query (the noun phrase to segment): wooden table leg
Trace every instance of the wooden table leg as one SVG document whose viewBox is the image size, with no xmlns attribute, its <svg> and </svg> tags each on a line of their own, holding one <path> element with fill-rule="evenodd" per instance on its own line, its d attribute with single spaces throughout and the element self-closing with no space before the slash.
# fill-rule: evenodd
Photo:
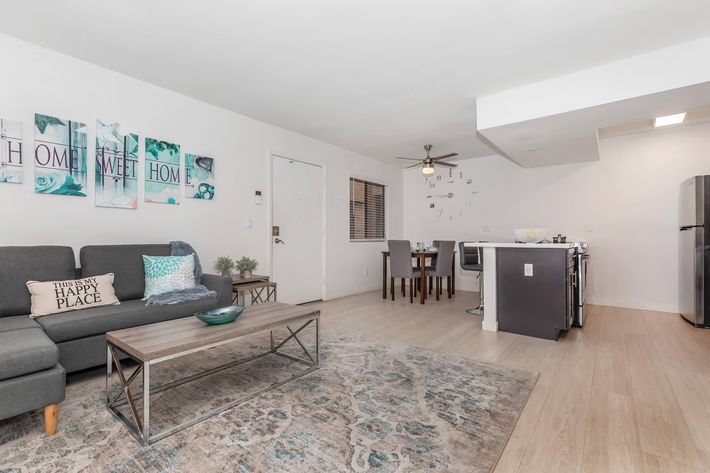
<svg viewBox="0 0 710 473">
<path fill-rule="evenodd" d="M 53 436 L 56 432 L 58 412 L 58 404 L 51 404 L 44 408 L 45 426 L 46 436 Z"/>
<path fill-rule="evenodd" d="M 450 293 L 455 295 L 455 273 L 456 263 L 455 265 L 456 258 L 454 257 L 452 260 L 452 268 L 451 275 L 452 273 L 451 280 L 451 289 Z M 454 255 L 455 256 L 455 252 Z"/>
<path fill-rule="evenodd" d="M 421 256 L 418 258 L 420 273 L 420 303 L 425 305 L 426 281 L 426 264 L 425 257 Z"/>
<path fill-rule="evenodd" d="M 387 299 L 387 255 L 384 253 L 382 254 L 383 260 L 382 290 L 383 292 L 383 299 Z"/>
</svg>

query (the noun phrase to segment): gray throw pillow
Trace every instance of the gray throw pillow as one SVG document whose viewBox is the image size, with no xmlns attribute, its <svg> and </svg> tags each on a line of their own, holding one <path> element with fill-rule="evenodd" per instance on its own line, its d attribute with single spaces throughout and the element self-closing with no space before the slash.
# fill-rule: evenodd
<svg viewBox="0 0 710 473">
<path fill-rule="evenodd" d="M 201 284 L 202 276 L 203 273 L 197 252 L 193 248 L 190 244 L 183 241 L 171 241 L 171 256 L 188 256 L 194 253 L 194 268 L 195 280 L 196 284 Z"/>
</svg>

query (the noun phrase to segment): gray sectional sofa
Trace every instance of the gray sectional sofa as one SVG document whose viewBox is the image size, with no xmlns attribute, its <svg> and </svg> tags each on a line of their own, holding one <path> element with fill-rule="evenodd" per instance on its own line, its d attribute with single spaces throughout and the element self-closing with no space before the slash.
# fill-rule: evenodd
<svg viewBox="0 0 710 473">
<path fill-rule="evenodd" d="M 44 407 L 47 435 L 53 435 L 56 424 L 57 404 L 64 399 L 65 374 L 106 364 L 105 332 L 189 316 L 195 312 L 231 305 L 232 284 L 230 278 L 204 274 L 201 283 L 217 293 L 216 297 L 178 304 L 147 307 L 142 299 L 145 287 L 142 255 L 161 256 L 171 255 L 171 245 L 152 245 L 107 245 L 83 247 L 80 251 L 81 268 L 75 268 L 75 256 L 72 247 L 52 246 L 0 247 L 0 420 Z M 114 288 L 121 304 L 61 313 L 30 319 L 30 296 L 25 284 L 29 280 L 43 281 L 64 280 L 100 275 L 114 272 Z"/>
</svg>

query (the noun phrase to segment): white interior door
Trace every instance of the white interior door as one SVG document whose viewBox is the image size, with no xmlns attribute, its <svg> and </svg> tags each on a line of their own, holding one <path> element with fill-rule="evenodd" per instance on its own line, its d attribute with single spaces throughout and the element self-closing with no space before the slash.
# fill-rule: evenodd
<svg viewBox="0 0 710 473">
<path fill-rule="evenodd" d="M 324 278 L 323 269 L 323 229 L 324 225 L 323 206 L 323 167 L 275 156 L 272 157 L 272 228 L 278 228 L 278 236 L 272 236 L 272 277 L 277 284 L 279 301 L 294 304 L 308 302 L 322 299 Z"/>
</svg>

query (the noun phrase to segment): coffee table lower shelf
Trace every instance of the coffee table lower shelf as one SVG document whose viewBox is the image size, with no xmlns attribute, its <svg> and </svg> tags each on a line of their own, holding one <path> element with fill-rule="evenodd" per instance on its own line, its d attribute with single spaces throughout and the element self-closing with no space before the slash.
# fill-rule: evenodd
<svg viewBox="0 0 710 473">
<path fill-rule="evenodd" d="M 215 416 L 222 412 L 311 373 L 319 367 L 319 316 L 315 316 L 295 330 L 286 325 L 290 335 L 277 344 L 274 339 L 273 328 L 270 332 L 270 346 L 267 351 L 252 355 L 246 358 L 237 360 L 158 386 L 150 388 L 151 369 L 154 365 L 173 359 L 233 342 L 244 335 L 147 361 L 141 360 L 107 340 L 106 403 L 108 409 L 115 418 L 122 422 L 136 439 L 144 445 L 149 445 L 205 420 Z M 307 366 L 307 369 L 282 380 L 276 381 L 266 387 L 224 404 L 217 408 L 162 432 L 152 433 L 150 426 L 150 401 L 151 395 L 266 356 L 280 356 Z M 312 324 L 315 329 L 315 350 L 312 356 L 297 335 Z M 291 340 L 298 343 L 307 358 L 298 357 L 278 350 Z M 131 374 L 127 375 L 125 367 L 121 362 L 121 353 L 136 362 L 137 366 Z M 132 394 L 130 385 L 142 374 L 144 390 Z M 114 366 L 121 385 L 119 389 L 112 389 L 111 382 Z M 129 404 L 132 420 L 117 408 Z M 139 415 L 135 402 L 142 399 L 144 411 Z"/>
</svg>

